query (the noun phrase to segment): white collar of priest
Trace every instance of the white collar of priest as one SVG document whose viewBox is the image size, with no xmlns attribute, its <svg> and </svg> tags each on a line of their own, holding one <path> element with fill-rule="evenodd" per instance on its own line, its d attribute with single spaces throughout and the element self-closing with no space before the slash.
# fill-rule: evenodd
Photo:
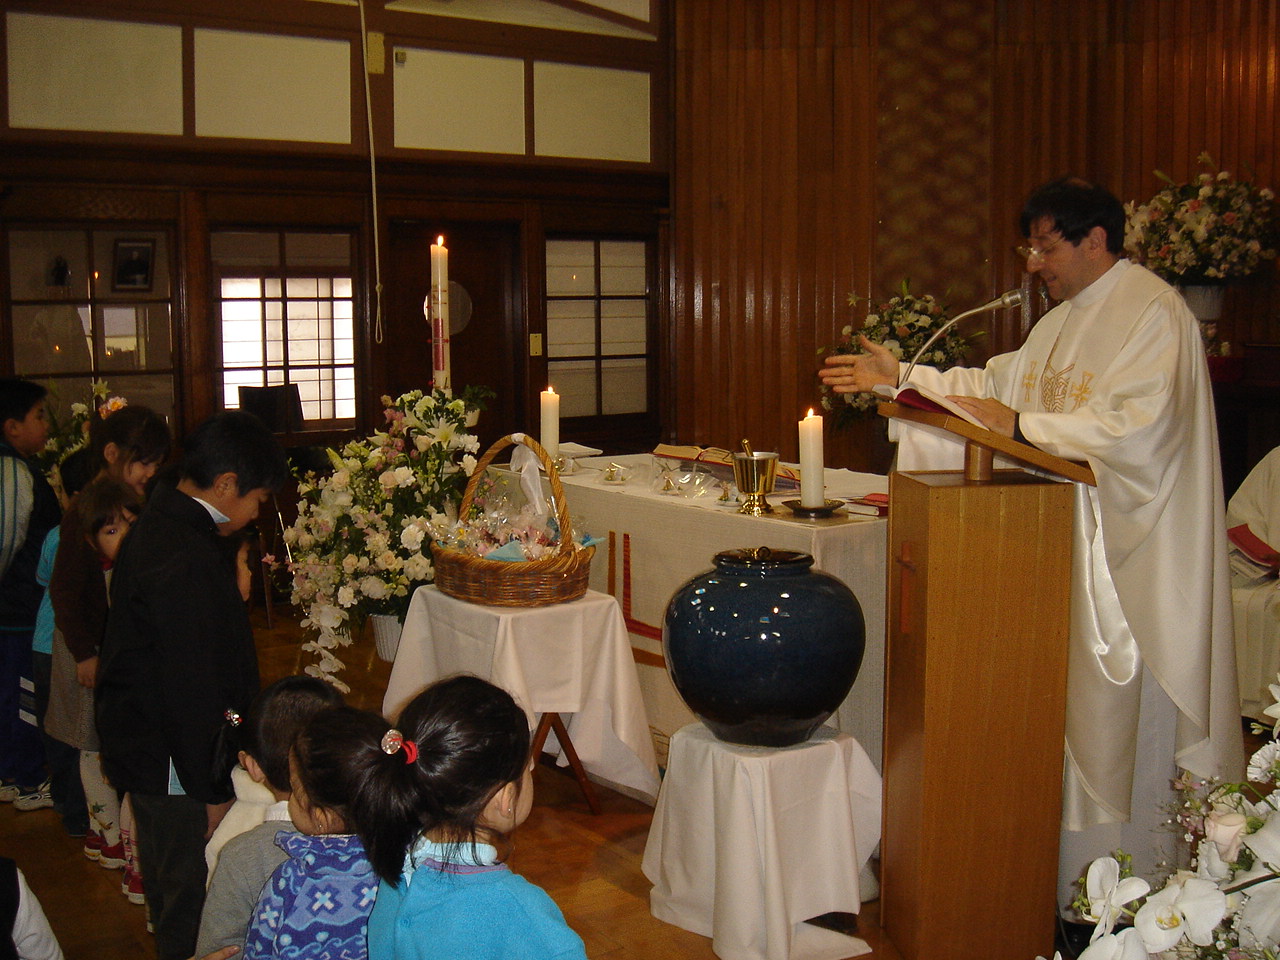
<svg viewBox="0 0 1280 960">
<path fill-rule="evenodd" d="M 1108 271 L 1079 293 L 1068 301 L 1073 307 L 1084 309 L 1092 306 L 1107 297 L 1118 283 L 1121 277 L 1132 265 L 1127 259 L 1119 259 Z"/>
</svg>

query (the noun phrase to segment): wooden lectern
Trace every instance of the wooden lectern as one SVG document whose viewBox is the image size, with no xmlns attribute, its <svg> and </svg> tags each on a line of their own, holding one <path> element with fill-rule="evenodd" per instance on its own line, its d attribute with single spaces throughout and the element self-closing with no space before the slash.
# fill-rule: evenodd
<svg viewBox="0 0 1280 960">
<path fill-rule="evenodd" d="M 1016 469 L 992 470 L 992 451 L 1065 478 L 1092 484 L 1091 470 L 950 416 L 883 403 L 881 415 L 945 429 L 967 440 L 965 471 L 895 473 L 890 476 L 889 553 L 884 743 L 884 823 L 881 856 L 881 924 L 904 960 L 1020 960 L 1053 955 L 1053 945 L 1063 761 L 1073 509 L 1073 486 Z"/>
</svg>

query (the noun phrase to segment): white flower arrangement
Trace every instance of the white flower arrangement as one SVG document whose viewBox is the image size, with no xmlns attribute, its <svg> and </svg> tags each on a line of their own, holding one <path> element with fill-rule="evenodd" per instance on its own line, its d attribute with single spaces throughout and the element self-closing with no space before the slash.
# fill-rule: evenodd
<svg viewBox="0 0 1280 960">
<path fill-rule="evenodd" d="M 298 518 L 284 533 L 292 579 L 292 602 L 303 610 L 302 628 L 316 633 L 301 649 L 318 656 L 318 662 L 304 669 L 346 691 L 337 674 L 345 665 L 336 655 L 370 615 L 382 613 L 404 618 L 413 589 L 434 579 L 429 546 L 434 536 L 452 525 L 467 478 L 475 470 L 478 439 L 465 431 L 468 413 L 479 408 L 477 403 L 439 392 L 412 391 L 394 399 L 383 396 L 386 429 L 327 453 L 333 472 L 327 476 L 306 478 L 299 486 Z"/>
<path fill-rule="evenodd" d="M 1079 956 L 1079 960 L 1148 960 L 1151 956 L 1172 960 L 1280 960 L 1280 815 L 1280 797 L 1273 793 L 1280 776 L 1280 683 L 1269 686 L 1276 701 L 1264 713 L 1277 720 L 1271 739 L 1252 756 L 1245 783 L 1198 780 L 1185 773 L 1175 784 L 1183 797 L 1172 821 L 1191 849 L 1191 870 L 1176 870 L 1155 893 L 1146 881 L 1129 875 L 1128 858 L 1122 853 L 1096 860 L 1089 866 L 1075 905 L 1083 919 L 1096 924 L 1090 944 Z M 1131 919 L 1132 925 L 1116 930 L 1118 922 Z"/>
<path fill-rule="evenodd" d="M 842 338 L 835 346 L 819 349 L 819 358 L 835 354 L 858 354 L 862 352 L 859 335 L 884 346 L 899 360 L 910 360 L 935 332 L 949 320 L 947 307 L 930 294 L 918 295 L 909 292 L 909 281 L 903 280 L 899 293 L 868 313 L 861 327 L 845 326 L 841 332 Z M 873 413 L 882 398 L 870 393 L 837 394 L 824 384 L 821 388 L 823 408 L 836 414 L 836 426 L 842 426 Z M 920 361 L 944 371 L 967 356 L 972 342 L 980 333 L 967 337 L 954 327 L 936 342 Z M 863 298 L 849 295 L 850 306 L 856 306 Z"/>
<path fill-rule="evenodd" d="M 1127 218 L 1125 248 L 1136 259 L 1170 283 L 1182 285 L 1219 284 L 1254 273 L 1262 261 L 1276 257 L 1274 191 L 1234 179 L 1228 171 L 1204 171 L 1188 183 L 1178 184 L 1159 170 L 1154 173 L 1168 185 L 1144 204 L 1126 203 Z M 1197 157 L 1199 164 L 1212 168 L 1213 162 L 1206 152 Z"/>
</svg>

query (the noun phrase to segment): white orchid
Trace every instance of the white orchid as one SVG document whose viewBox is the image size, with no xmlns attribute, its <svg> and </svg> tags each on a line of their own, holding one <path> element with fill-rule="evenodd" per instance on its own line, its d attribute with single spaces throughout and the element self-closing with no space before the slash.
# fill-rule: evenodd
<svg viewBox="0 0 1280 960">
<path fill-rule="evenodd" d="M 1087 870 L 1085 891 L 1088 901 L 1088 908 L 1082 913 L 1085 919 L 1096 924 L 1091 942 L 1111 933 L 1115 923 L 1124 913 L 1124 905 L 1145 895 L 1150 891 L 1150 883 L 1138 877 L 1127 877 L 1122 879 L 1120 865 L 1114 857 L 1103 857 L 1093 861 Z"/>
<path fill-rule="evenodd" d="M 1141 937 L 1135 929 L 1128 928 L 1117 934 L 1110 933 L 1093 941 L 1079 956 L 1079 960 L 1148 960 L 1148 951 Z"/>
<path fill-rule="evenodd" d="M 1165 887 L 1148 897 L 1135 916 L 1134 927 L 1150 953 L 1159 953 L 1171 949 L 1185 937 L 1194 944 L 1206 946 L 1214 942 L 1214 930 L 1225 915 L 1227 906 L 1225 895 L 1216 883 L 1180 872 L 1169 880 Z"/>
<path fill-rule="evenodd" d="M 1262 711 L 1267 716 L 1273 718 L 1276 722 L 1273 728 L 1273 737 L 1280 737 L 1280 685 L 1276 684 L 1270 684 L 1269 689 L 1274 702 Z M 1276 676 L 1280 681 L 1280 673 Z"/>
</svg>

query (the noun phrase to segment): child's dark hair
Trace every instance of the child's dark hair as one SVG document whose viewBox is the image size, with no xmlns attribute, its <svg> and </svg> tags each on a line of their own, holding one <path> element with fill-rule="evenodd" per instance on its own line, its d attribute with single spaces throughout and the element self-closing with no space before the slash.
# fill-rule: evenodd
<svg viewBox="0 0 1280 960">
<path fill-rule="evenodd" d="M 83 488 L 76 499 L 75 506 L 83 532 L 90 538 L 96 537 L 101 529 L 127 515 L 136 515 L 141 507 L 136 492 L 125 484 L 109 476 L 98 476 Z"/>
<path fill-rule="evenodd" d="M 315 677 L 296 675 L 279 679 L 261 691 L 250 704 L 239 730 L 239 748 L 252 756 L 262 770 L 270 787 L 283 792 L 290 790 L 289 754 L 297 736 L 311 718 L 324 709 L 343 705 L 343 697 L 335 687 Z"/>
<path fill-rule="evenodd" d="M 195 429 L 184 444 L 185 451 L 180 468 L 181 477 L 192 480 L 201 489 L 210 489 L 219 475 L 230 472 L 237 475 L 237 493 L 242 496 L 256 489 L 277 490 L 288 477 L 288 462 L 280 444 L 258 417 L 245 412 L 233 410 L 215 415 Z"/>
<path fill-rule="evenodd" d="M 410 702 L 397 721 L 397 730 L 416 747 L 416 757 L 409 763 L 411 751 L 403 748 L 389 755 L 379 746 L 388 724 L 369 731 L 368 738 L 352 761 L 362 767 L 360 796 L 351 811 L 372 867 L 385 882 L 398 885 L 405 853 L 422 833 L 435 830 L 459 844 L 475 843 L 486 804 L 505 784 L 521 781 L 529 757 L 530 735 L 527 716 L 507 692 L 476 676 L 460 675 L 433 683 Z M 507 838 L 493 835 L 487 838 L 501 842 Z"/>
<path fill-rule="evenodd" d="M 146 463 L 159 462 L 167 456 L 170 448 L 170 431 L 164 419 L 148 407 L 130 404 L 103 417 L 95 415 L 90 418 L 90 443 L 96 464 L 100 467 L 105 464 L 105 448 L 114 443 L 123 455 L 125 463 L 135 462 Z"/>
<path fill-rule="evenodd" d="M 345 705 L 327 708 L 314 714 L 294 739 L 292 751 L 298 779 L 311 805 L 326 809 L 341 818 L 349 830 L 354 828 L 361 795 L 368 791 L 372 763 L 380 756 L 385 759 L 379 745 L 387 726 L 386 721 L 376 714 Z"/>
<path fill-rule="evenodd" d="M 47 397 L 47 389 L 39 383 L 21 378 L 0 378 L 0 429 L 7 420 L 25 420 L 35 406 Z"/>
<path fill-rule="evenodd" d="M 81 447 L 68 455 L 57 465 L 62 490 L 67 497 L 75 496 L 93 479 L 98 470 L 89 447 Z"/>
</svg>

